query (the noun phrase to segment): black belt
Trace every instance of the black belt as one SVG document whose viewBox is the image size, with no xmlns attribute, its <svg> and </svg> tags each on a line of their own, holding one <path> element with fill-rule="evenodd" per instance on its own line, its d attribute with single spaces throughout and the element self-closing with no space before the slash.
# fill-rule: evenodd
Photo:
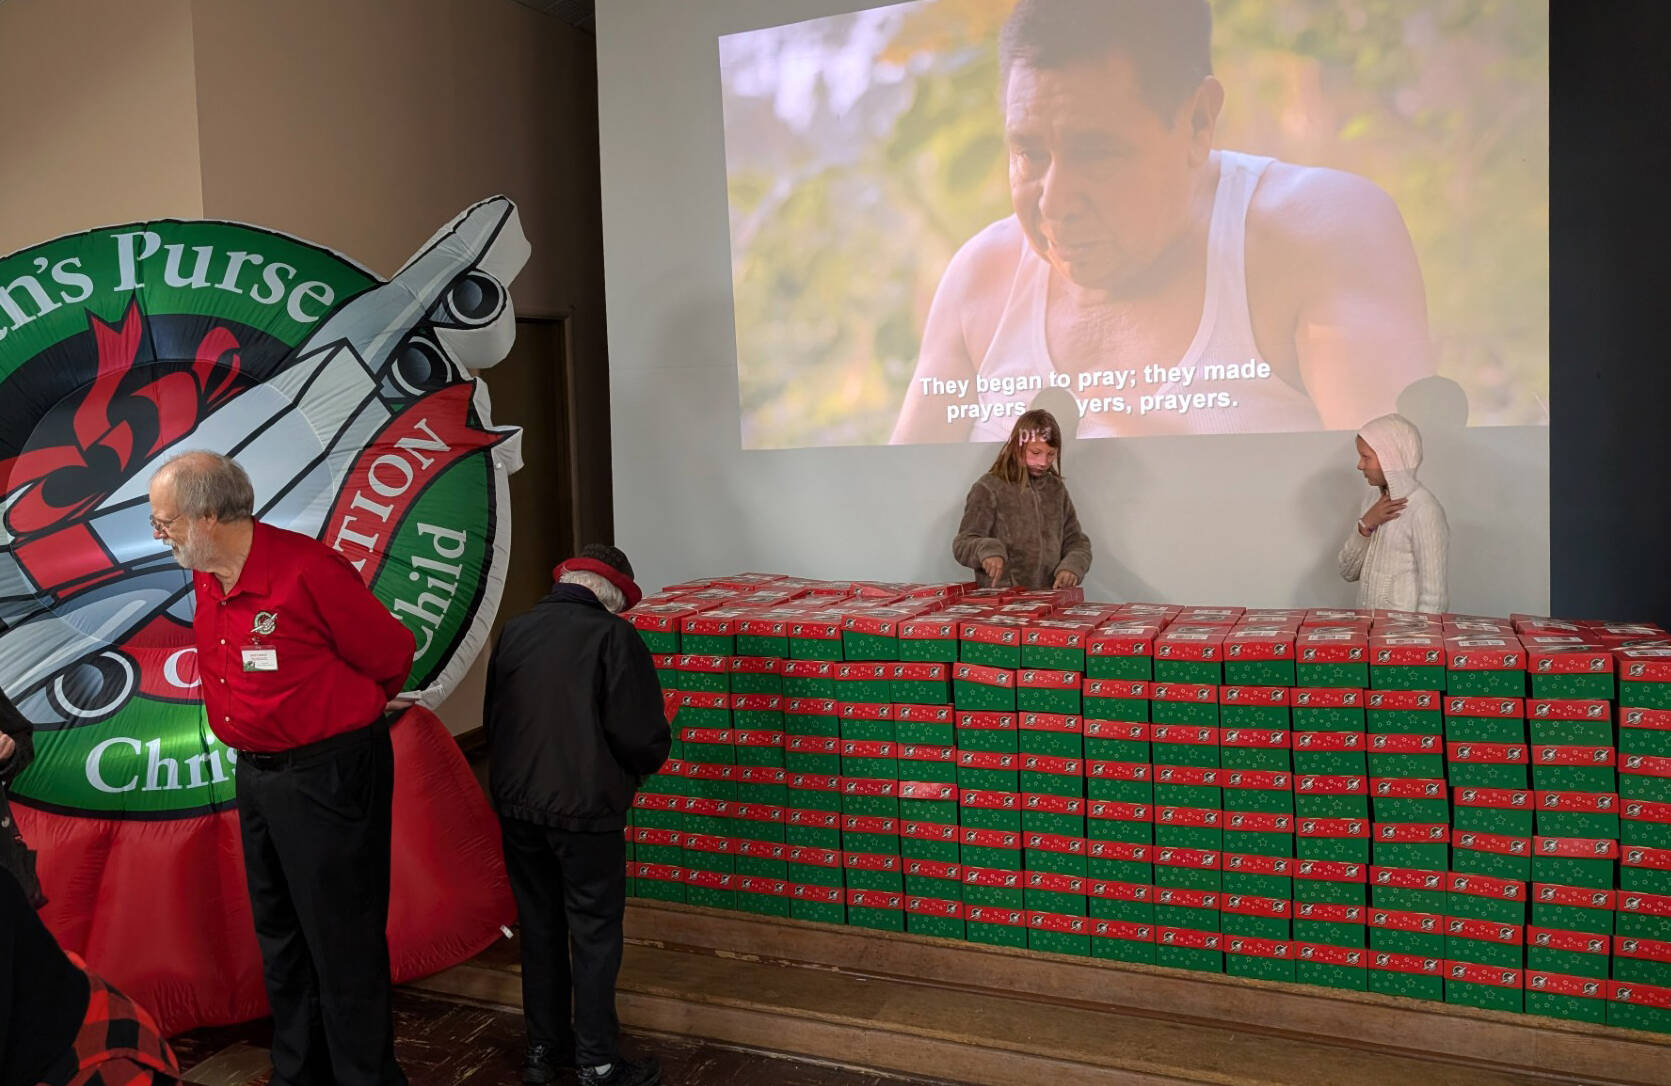
<svg viewBox="0 0 1671 1086">
<path fill-rule="evenodd" d="M 274 752 L 238 751 L 238 758 L 241 763 L 260 769 L 272 769 L 313 761 L 363 744 L 387 732 L 390 720 L 386 716 L 369 725 L 296 747 Z"/>
</svg>

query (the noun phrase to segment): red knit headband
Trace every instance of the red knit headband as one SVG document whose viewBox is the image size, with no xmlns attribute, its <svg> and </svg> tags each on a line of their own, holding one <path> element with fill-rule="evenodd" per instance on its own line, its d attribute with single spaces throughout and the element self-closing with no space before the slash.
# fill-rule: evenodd
<svg viewBox="0 0 1671 1086">
<path fill-rule="evenodd" d="M 582 557 L 573 557 L 557 565 L 553 571 L 553 581 L 560 581 L 564 572 L 586 572 L 596 574 L 602 577 L 621 592 L 625 601 L 624 610 L 629 610 L 641 600 L 642 592 L 633 580 L 622 572 L 607 564 L 593 559 Z"/>
</svg>

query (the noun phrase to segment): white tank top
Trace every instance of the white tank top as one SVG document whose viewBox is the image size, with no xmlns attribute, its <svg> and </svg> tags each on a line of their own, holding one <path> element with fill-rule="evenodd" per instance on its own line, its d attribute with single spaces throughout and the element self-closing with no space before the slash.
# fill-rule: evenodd
<svg viewBox="0 0 1671 1086">
<path fill-rule="evenodd" d="M 1248 305 L 1244 255 L 1246 214 L 1261 175 L 1274 159 L 1219 150 L 1220 173 L 1208 231 L 1203 309 L 1193 340 L 1180 359 L 1153 359 L 1156 364 L 1197 368 L 1192 384 L 1144 385 L 1139 366 L 1138 389 L 1090 388 L 1081 393 L 1068 387 L 1083 411 L 1085 399 L 1123 395 L 1132 406 L 1130 413 L 1086 416 L 1076 425 L 1063 418 L 1063 427 L 1083 438 L 1154 434 L 1306 431 L 1321 429 L 1321 420 L 1309 396 L 1276 375 L 1254 379 L 1203 380 L 1202 367 L 1208 364 L 1240 364 L 1263 361 L 1254 336 Z M 970 441 L 1006 441 L 1019 410 L 1012 406 L 1003 414 L 995 408 L 1030 403 L 1057 370 L 1046 343 L 1046 307 L 1051 268 L 1023 239 L 1018 247 L 1020 255 L 1004 309 L 977 374 L 990 381 L 1011 378 L 1014 392 L 991 389 L 979 393 L 980 404 L 994 407 L 992 415 L 973 424 Z M 1226 393 L 1235 408 L 1192 407 L 1186 412 L 1160 408 L 1138 415 L 1137 395 L 1147 392 L 1156 396 Z M 997 225 L 1020 231 L 1013 218 Z"/>
</svg>

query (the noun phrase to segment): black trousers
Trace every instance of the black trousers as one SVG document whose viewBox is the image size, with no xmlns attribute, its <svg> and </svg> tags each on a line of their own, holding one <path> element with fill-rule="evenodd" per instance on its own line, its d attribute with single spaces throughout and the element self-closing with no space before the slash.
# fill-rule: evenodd
<svg viewBox="0 0 1671 1086">
<path fill-rule="evenodd" d="M 615 1005 L 615 986 L 622 958 L 622 922 L 625 905 L 625 845 L 622 832 L 571 832 L 501 817 L 508 873 L 519 912 L 522 941 L 523 1008 L 530 1044 L 545 1043 L 566 1057 L 572 1050 L 577 1066 L 595 1066 L 619 1061 L 619 1028 Z"/>
<path fill-rule="evenodd" d="M 273 1020 L 273 1086 L 386 1086 L 407 1082 L 394 1057 L 390 965 L 386 933 L 390 888 L 391 816 L 394 768 L 387 722 L 381 723 L 277 754 L 239 753 L 236 776 L 246 876 Z"/>
</svg>

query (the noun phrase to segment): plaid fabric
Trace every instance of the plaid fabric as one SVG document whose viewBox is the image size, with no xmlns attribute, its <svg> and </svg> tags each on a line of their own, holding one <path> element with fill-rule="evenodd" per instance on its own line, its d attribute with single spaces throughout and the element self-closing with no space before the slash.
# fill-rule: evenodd
<svg viewBox="0 0 1671 1086">
<path fill-rule="evenodd" d="M 176 1082 L 180 1073 L 179 1063 L 148 1013 L 90 971 L 81 959 L 72 954 L 71 961 L 88 974 L 90 993 L 89 1006 L 74 1044 L 75 1065 L 66 1065 L 64 1075 L 44 1081 L 40 1086 L 146 1086 Z"/>
</svg>

